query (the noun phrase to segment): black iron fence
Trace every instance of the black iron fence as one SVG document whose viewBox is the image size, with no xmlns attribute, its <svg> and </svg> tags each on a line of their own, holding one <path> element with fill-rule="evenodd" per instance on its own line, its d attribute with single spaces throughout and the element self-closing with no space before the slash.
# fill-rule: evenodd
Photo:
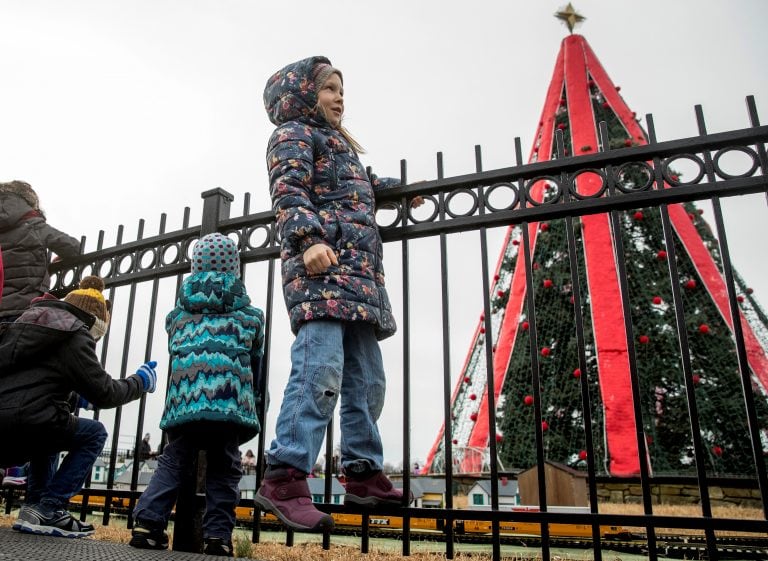
<svg viewBox="0 0 768 561">
<path fill-rule="evenodd" d="M 753 99 L 747 99 L 751 128 L 708 135 L 701 111 L 697 108 L 699 136 L 666 142 L 656 142 L 652 116 L 647 116 L 649 144 L 576 157 L 563 157 L 562 136 L 558 137 L 558 158 L 524 165 L 519 138 L 516 142 L 515 166 L 484 172 L 480 148 L 476 148 L 476 173 L 444 178 L 442 155 L 437 154 L 436 179 L 409 185 L 406 162 L 401 163 L 402 186 L 378 195 L 379 221 L 391 268 L 399 269 L 401 279 L 388 278 L 388 284 L 402 289 L 400 341 L 402 394 L 389 396 L 402 401 L 402 466 L 412 465 L 413 363 L 420 334 L 413 331 L 413 305 L 423 287 L 412 275 L 414 245 L 424 237 L 436 241 L 441 280 L 428 289 L 439 294 L 441 326 L 431 337 L 440 340 L 438 353 L 429 359 L 437 365 L 433 387 L 441 387 L 443 422 L 451 426 L 452 353 L 465 353 L 467 342 L 451 343 L 449 245 L 455 235 L 477 233 L 480 270 L 460 273 L 479 276 L 486 327 L 490 334 L 491 276 L 487 234 L 493 229 L 558 219 L 571 222 L 585 215 L 606 213 L 619 237 L 618 211 L 639 208 L 659 209 L 666 241 L 672 237 L 668 204 L 705 200 L 711 202 L 731 317 L 738 317 L 737 295 L 720 199 L 768 192 L 768 126 L 760 126 Z M 188 272 L 190 247 L 203 234 L 217 230 L 239 240 L 245 279 L 257 283 L 268 320 L 264 368 L 268 385 L 273 342 L 290 334 L 273 332 L 272 317 L 283 312 L 276 267 L 280 246 L 271 211 L 252 213 L 247 195 L 240 216 L 230 217 L 233 197 L 220 188 L 203 193 L 204 205 L 200 225 L 190 226 L 190 211 L 186 209 L 181 229 L 167 233 L 164 214 L 157 234 L 147 235 L 141 221 L 135 241 L 123 242 L 124 228 L 120 225 L 114 245 L 107 245 L 101 232 L 95 249 L 76 259 L 54 264 L 55 290 L 65 293 L 83 276 L 94 272 L 105 279 L 115 309 L 112 327 L 101 343 L 102 361 L 120 365 L 108 370 L 124 378 L 135 364 L 165 353 L 158 313 L 170 309 L 183 275 Z M 669 252 L 669 271 L 681 350 L 696 469 L 694 481 L 699 491 L 700 516 L 662 516 L 655 514 L 642 430 L 638 435 L 642 515 L 603 514 L 597 501 L 597 471 L 590 441 L 586 458 L 589 512 L 574 514 L 548 509 L 542 432 L 537 430 L 539 512 L 512 512 L 499 507 L 499 472 L 496 462 L 490 462 L 491 510 L 456 509 L 451 491 L 455 485 L 451 462 L 445 462 L 445 505 L 438 509 L 406 508 L 381 510 L 382 515 L 403 515 L 402 553 L 410 554 L 412 518 L 442 519 L 447 557 L 453 558 L 457 539 L 454 521 L 490 520 L 492 558 L 501 558 L 502 525 L 515 521 L 533 523 L 540 527 L 542 558 L 550 559 L 550 524 L 589 524 L 595 558 L 600 560 L 605 546 L 601 526 L 641 527 L 650 559 L 658 557 L 657 528 L 703 530 L 709 559 L 718 559 L 719 532 L 736 530 L 768 535 L 768 482 L 765 458 L 768 443 L 761 439 L 761 422 L 756 413 L 752 381 L 740 321 L 733 322 L 744 401 L 744 408 L 754 460 L 754 484 L 758 488 L 763 514 L 758 520 L 713 517 L 710 492 L 713 477 L 705 471 L 690 366 L 686 360 L 685 318 L 675 266 L 674 243 L 666 243 Z M 128 496 L 132 505 L 137 496 L 138 464 L 133 467 L 132 493 L 113 492 L 115 456 L 112 452 L 107 490 L 92 489 L 89 496 Z M 533 294 L 531 251 L 527 228 L 523 227 L 519 266 L 525 266 L 528 294 Z M 146 396 L 139 403 L 130 433 L 136 435 L 134 456 L 147 426 Z M 116 451 L 124 411 L 120 407 L 113 413 L 95 412 L 111 424 L 112 450 Z M 588 195 L 577 192 L 575 181 L 586 173 L 599 178 L 600 188 Z M 641 427 L 640 388 L 635 370 L 631 371 L 636 425 Z M 488 387 L 494 387 L 492 340 L 486 340 Z M 626 292 L 627 283 L 620 243 L 615 243 L 621 288 Z M 330 473 L 335 439 L 329 426 L 325 473 Z M 495 402 L 491 391 L 488 403 L 489 434 L 495 434 Z M 363 515 L 361 548 L 368 549 L 369 516 Z M 692 170 L 683 182 L 671 169 L 683 162 Z M 533 388 L 540 385 L 535 349 L 531 354 Z M 534 186 L 545 180 L 551 188 L 546 198 L 537 197 Z M 725 166 L 727 156 L 737 154 L 741 160 L 738 171 Z M 577 245 L 570 226 L 567 251 L 573 261 Z M 443 445 L 447 458 L 453 453 L 450 430 L 446 430 Z M 409 203 L 417 196 L 425 197 L 427 204 L 416 212 Z M 330 512 L 350 512 L 346 506 L 327 504 L 320 506 Z M 405 468 L 402 483 L 406 494 L 412 487 L 412 478 Z M 496 441 L 489 438 L 489 458 L 496 458 Z M 636 339 L 629 322 L 624 328 L 628 342 Z M 581 330 L 580 304 L 576 302 L 575 326 Z M 262 458 L 266 436 L 260 435 L 257 457 Z M 110 521 L 110 500 L 105 501 L 104 524 Z M 272 387 L 273 404 L 278 401 L 283 388 Z M 254 517 L 254 539 L 259 536 L 259 516 Z M 540 402 L 535 400 L 537 422 L 541 420 Z M 623 180 L 631 169 L 633 182 Z M 330 479 L 325 496 L 330 504 Z M 527 301 L 534 319 L 533 299 Z M 537 336 L 532 318 L 532 342 Z M 324 543 L 327 548 L 332 538 L 326 534 Z M 630 344 L 630 363 L 636 360 Z"/>
</svg>

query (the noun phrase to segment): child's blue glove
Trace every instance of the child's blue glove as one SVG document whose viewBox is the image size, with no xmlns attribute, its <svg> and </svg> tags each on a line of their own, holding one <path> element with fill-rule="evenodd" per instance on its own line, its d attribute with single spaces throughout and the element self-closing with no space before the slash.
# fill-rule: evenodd
<svg viewBox="0 0 768 561">
<path fill-rule="evenodd" d="M 81 409 L 85 409 L 89 411 L 93 411 L 94 409 L 94 405 L 81 396 L 78 396 L 78 398 L 77 407 Z"/>
<path fill-rule="evenodd" d="M 136 375 L 141 379 L 144 391 L 150 393 L 155 391 L 156 385 L 157 375 L 155 368 L 157 364 L 156 361 L 150 361 L 140 366 L 136 371 Z"/>
</svg>

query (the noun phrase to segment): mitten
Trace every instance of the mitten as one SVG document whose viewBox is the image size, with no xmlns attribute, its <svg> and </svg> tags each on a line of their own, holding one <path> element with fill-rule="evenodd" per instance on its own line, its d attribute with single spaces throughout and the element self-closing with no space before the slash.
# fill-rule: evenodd
<svg viewBox="0 0 768 561">
<path fill-rule="evenodd" d="M 140 366 L 136 371 L 136 375 L 141 379 L 144 391 L 150 393 L 155 391 L 156 385 L 157 375 L 155 368 L 157 364 L 156 361 L 150 361 Z"/>
<path fill-rule="evenodd" d="M 77 407 L 81 409 L 85 409 L 89 411 L 95 410 L 94 409 L 94 405 L 81 396 L 78 396 Z"/>
</svg>

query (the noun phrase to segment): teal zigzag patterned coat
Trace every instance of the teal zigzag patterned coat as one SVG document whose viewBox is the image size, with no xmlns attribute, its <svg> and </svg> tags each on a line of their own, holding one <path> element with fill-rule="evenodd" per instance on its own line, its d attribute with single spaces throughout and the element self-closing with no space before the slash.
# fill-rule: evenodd
<svg viewBox="0 0 768 561">
<path fill-rule="evenodd" d="M 249 440 L 260 431 L 256 408 L 261 359 L 263 353 L 264 319 L 262 311 L 250 305 L 250 299 L 241 280 L 234 275 L 208 271 L 192 274 L 182 283 L 175 309 L 166 318 L 166 330 L 169 335 L 169 350 L 171 358 L 171 374 L 164 412 L 160 425 L 161 429 L 172 429 L 198 421 L 230 423 L 238 427 L 242 441 Z"/>
<path fill-rule="evenodd" d="M 269 78 L 264 94 L 264 104 L 270 119 L 277 127 L 269 141 L 267 159 L 273 208 L 281 238 L 281 253 L 283 290 L 293 332 L 297 333 L 303 322 L 322 319 L 372 323 L 380 340 L 395 333 L 396 326 L 384 280 L 382 241 L 376 224 L 374 191 L 395 185 L 398 181 L 391 178 L 369 178 L 357 155 L 339 131 L 333 128 L 315 108 L 318 98 L 312 78 L 312 67 L 319 62 L 330 63 L 326 57 L 312 57 L 288 65 Z M 324 243 L 336 252 L 339 264 L 318 275 L 309 275 L 303 263 L 303 252 L 316 243 Z"/>
</svg>

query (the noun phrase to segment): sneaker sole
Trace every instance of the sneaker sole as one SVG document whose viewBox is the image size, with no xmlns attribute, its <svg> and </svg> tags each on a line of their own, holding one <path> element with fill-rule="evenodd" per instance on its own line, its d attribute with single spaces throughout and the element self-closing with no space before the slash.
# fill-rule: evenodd
<svg viewBox="0 0 768 561">
<path fill-rule="evenodd" d="M 17 531 L 39 535 L 45 535 L 57 537 L 76 538 L 86 537 L 94 534 L 96 530 L 84 531 L 74 531 L 66 530 L 53 526 L 45 526 L 33 524 L 25 521 L 21 521 L 14 524 L 12 528 Z"/>
<path fill-rule="evenodd" d="M 160 550 L 164 550 L 168 548 L 168 543 L 163 543 L 141 537 L 139 538 L 132 538 L 129 542 L 129 546 L 136 548 L 143 549 Z"/>
<path fill-rule="evenodd" d="M 254 503 L 262 508 L 262 510 L 268 511 L 275 515 L 281 522 L 290 528 L 295 530 L 311 532 L 323 531 L 328 530 L 332 530 L 334 526 L 334 521 L 329 515 L 325 515 L 315 526 L 304 526 L 296 523 L 290 520 L 267 498 L 257 493 L 254 498 Z"/>
</svg>

